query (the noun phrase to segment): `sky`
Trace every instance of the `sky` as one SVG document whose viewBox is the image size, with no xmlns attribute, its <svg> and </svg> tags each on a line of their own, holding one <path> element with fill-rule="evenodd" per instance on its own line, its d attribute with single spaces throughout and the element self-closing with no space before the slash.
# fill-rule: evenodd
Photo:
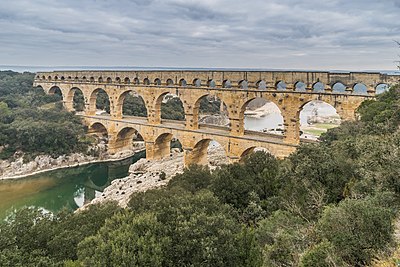
<svg viewBox="0 0 400 267">
<path fill-rule="evenodd" d="M 0 65 L 55 66 L 124 66 L 163 67 L 292 69 L 317 70 L 395 70 L 400 50 L 394 39 L 400 41 L 400 0 L 197 0 L 8 0 L 0 0 Z"/>
</svg>

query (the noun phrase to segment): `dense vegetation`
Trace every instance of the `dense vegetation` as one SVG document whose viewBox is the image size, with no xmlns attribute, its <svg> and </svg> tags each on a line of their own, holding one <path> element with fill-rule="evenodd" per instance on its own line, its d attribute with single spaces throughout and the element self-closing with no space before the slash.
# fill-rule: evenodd
<svg viewBox="0 0 400 267">
<path fill-rule="evenodd" d="M 8 71 L 0 72 L 0 159 L 6 159 L 12 157 L 16 151 L 23 152 L 28 159 L 38 154 L 48 154 L 54 156 L 80 151 L 85 151 L 88 144 L 85 138 L 85 130 L 79 118 L 70 113 L 63 110 L 60 96 L 56 94 L 52 95 L 46 95 L 42 89 L 32 87 L 34 74 L 30 73 L 19 73 Z"/>
<path fill-rule="evenodd" d="M 192 166 L 183 173 L 175 176 L 166 188 L 139 193 L 132 197 L 127 209 L 119 209 L 111 204 L 94 206 L 88 211 L 70 214 L 51 215 L 32 208 L 21 210 L 11 215 L 7 221 L 0 224 L 0 266 L 303 266 L 363 266 L 371 264 L 374 259 L 387 256 L 395 246 L 394 231 L 399 205 L 400 181 L 400 140 L 399 121 L 400 92 L 399 87 L 395 87 L 374 101 L 367 101 L 358 109 L 362 120 L 345 123 L 323 135 L 321 143 L 304 145 L 285 160 L 278 160 L 268 154 L 257 152 L 245 159 L 244 163 L 224 166 L 211 173 L 206 167 Z"/>
<path fill-rule="evenodd" d="M 125 115 L 132 116 L 147 117 L 147 110 L 144 102 L 142 98 L 141 97 L 133 96 L 130 94 L 128 94 L 125 99 L 123 105 L 123 114 Z"/>
</svg>

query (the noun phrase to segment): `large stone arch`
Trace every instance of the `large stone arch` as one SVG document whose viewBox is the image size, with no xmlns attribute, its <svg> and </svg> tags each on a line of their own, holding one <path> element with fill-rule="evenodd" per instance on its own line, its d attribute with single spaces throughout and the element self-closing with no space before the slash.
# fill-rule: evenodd
<svg viewBox="0 0 400 267">
<path fill-rule="evenodd" d="M 119 130 L 110 142 L 110 149 L 114 152 L 125 150 L 131 150 L 135 147 L 134 146 L 133 140 L 136 139 L 136 141 L 141 141 L 145 142 L 145 140 L 139 129 L 136 128 L 131 126 L 126 126 Z"/>
<path fill-rule="evenodd" d="M 64 94 L 66 93 L 63 93 L 63 91 L 61 87 L 55 85 L 55 86 L 50 87 L 46 93 L 49 94 L 59 94 L 64 100 Z"/>
<path fill-rule="evenodd" d="M 230 114 L 228 106 L 221 98 L 214 94 L 207 94 L 197 100 L 194 106 L 197 112 L 199 123 L 206 125 L 214 125 L 219 126 L 226 127 L 230 128 L 231 122 L 230 118 Z"/>
<path fill-rule="evenodd" d="M 161 131 L 155 136 L 154 141 L 147 140 L 146 145 L 146 157 L 149 159 L 161 159 L 170 156 L 171 150 L 171 141 L 172 141 L 174 137 L 183 147 L 183 145 L 180 139 L 179 140 L 180 136 L 175 133 L 171 131 Z"/>
<path fill-rule="evenodd" d="M 181 95 L 177 90 L 170 90 L 173 88 L 164 88 L 163 92 L 159 93 L 155 98 L 153 103 L 153 107 L 152 111 L 153 111 L 152 117 L 153 121 L 157 124 L 161 123 L 161 108 L 162 102 L 165 96 L 169 94 L 171 94 L 177 96 L 182 103 L 185 116 L 186 117 L 188 107 Z"/>
<path fill-rule="evenodd" d="M 279 100 L 269 95 L 254 95 L 246 99 L 241 104 L 241 106 L 239 116 L 239 118 L 243 124 L 244 126 L 244 119 L 245 115 L 244 115 L 247 108 L 249 104 L 253 101 L 257 99 L 261 99 L 267 101 L 265 102 L 270 102 L 272 103 L 278 108 L 284 123 L 285 118 L 284 115 L 284 111 L 281 106 Z"/>
<path fill-rule="evenodd" d="M 290 154 L 291 153 L 296 149 L 295 145 L 291 146 L 283 147 L 278 144 L 271 143 L 257 142 L 259 141 L 253 142 L 245 141 L 236 149 L 234 154 L 237 156 L 236 160 L 241 160 L 246 156 L 252 153 L 256 150 L 260 149 L 265 151 L 278 158 L 283 158 Z"/>
<path fill-rule="evenodd" d="M 137 95 L 143 102 L 143 104 L 146 110 L 146 118 L 149 114 L 149 109 L 143 96 L 142 97 L 142 93 L 138 90 L 129 89 L 124 91 L 118 96 L 115 106 L 115 110 L 114 110 L 116 117 L 120 118 L 124 115 L 123 112 L 123 108 L 124 102 L 127 96 L 132 93 L 137 94 Z"/>
<path fill-rule="evenodd" d="M 209 158 L 209 151 L 210 143 L 213 142 L 217 142 L 222 148 L 225 154 L 226 158 L 226 162 L 228 162 L 230 153 L 229 148 L 229 142 L 228 142 L 222 138 L 214 137 L 215 138 L 201 137 L 195 142 L 193 147 L 192 148 L 185 151 L 185 156 L 184 160 L 185 162 L 185 166 L 188 166 L 192 164 L 205 165 L 209 164 L 210 159 Z"/>
<path fill-rule="evenodd" d="M 90 123 L 88 127 L 88 134 L 93 135 L 95 135 L 99 137 L 100 138 L 108 138 L 109 135 L 107 127 L 102 123 L 100 122 L 92 122 L 94 123 Z"/>
<path fill-rule="evenodd" d="M 269 149 L 262 146 L 259 146 L 253 145 L 243 149 L 243 150 L 240 155 L 240 161 L 243 161 L 243 159 L 255 152 L 257 151 L 261 151 L 262 150 L 266 152 L 267 153 L 272 154 L 270 150 Z"/>
<path fill-rule="evenodd" d="M 333 119 L 333 117 L 331 117 L 331 121 L 328 121 L 328 117 L 326 118 L 327 122 L 318 122 L 318 118 L 319 118 L 325 117 L 323 115 L 319 114 L 320 117 L 318 117 L 318 109 L 320 110 L 322 109 L 326 111 L 327 110 L 328 111 L 326 115 L 334 116 L 333 109 L 338 117 L 339 115 L 339 124 L 342 119 L 340 115 L 338 105 L 336 101 L 325 101 L 330 99 L 329 98 L 322 98 L 318 99 L 311 99 L 303 103 L 300 107 L 298 112 L 299 126 L 299 128 L 300 132 L 302 127 L 306 126 L 306 122 L 303 120 L 305 120 L 309 119 L 304 116 L 308 113 L 304 113 L 304 112 L 308 112 L 311 117 L 310 119 L 313 120 L 313 116 L 315 117 L 316 123 L 328 124 L 332 124 L 333 125 L 332 121 L 338 122 L 337 121 L 337 119 Z M 315 105 L 319 105 L 319 107 L 317 107 L 312 110 L 311 111 L 312 106 L 309 106 L 314 103 Z M 308 107 L 308 110 L 305 110 L 305 107 Z M 314 113 L 313 115 L 315 109 L 315 115 Z M 303 118 L 302 114 L 304 114 Z"/>
<path fill-rule="evenodd" d="M 189 107 L 190 107 L 190 121 L 187 120 L 187 127 L 189 124 L 189 128 L 196 129 L 198 129 L 199 125 L 199 118 L 200 106 L 201 102 L 204 98 L 209 96 L 217 98 L 222 102 L 222 104 L 226 110 L 229 121 L 228 126 L 229 124 L 229 128 L 231 124 L 231 120 L 230 116 L 232 112 L 228 104 L 224 99 L 225 94 L 217 93 L 206 92 L 202 92 L 202 93 L 196 95 L 191 99 Z"/>
<path fill-rule="evenodd" d="M 85 105 L 87 101 L 82 89 L 77 87 L 72 87 L 68 92 L 66 96 L 65 105 L 68 111 L 84 111 L 85 109 Z M 77 110 L 77 108 L 75 105 L 74 100 L 75 94 L 79 92 L 80 91 L 83 97 L 83 105 L 82 110 Z"/>
<path fill-rule="evenodd" d="M 48 91 L 49 90 L 44 89 L 43 85 L 34 85 L 34 88 L 37 90 L 43 90 L 46 94 Z"/>
<path fill-rule="evenodd" d="M 92 91 L 91 92 L 88 100 L 89 104 L 88 111 L 87 110 L 88 115 L 95 115 L 96 113 L 96 105 L 97 97 L 99 92 L 103 92 L 107 94 L 108 99 L 110 107 L 110 114 L 111 114 L 113 109 L 112 104 L 112 102 L 109 93 L 103 88 L 97 88 Z"/>
</svg>

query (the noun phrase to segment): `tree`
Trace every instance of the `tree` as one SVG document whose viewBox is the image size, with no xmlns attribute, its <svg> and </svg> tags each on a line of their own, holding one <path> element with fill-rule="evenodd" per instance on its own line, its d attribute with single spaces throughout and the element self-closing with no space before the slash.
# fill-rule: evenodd
<svg viewBox="0 0 400 267">
<path fill-rule="evenodd" d="M 178 186 L 190 192 L 195 193 L 210 186 L 212 177 L 210 171 L 207 166 L 196 165 L 192 165 L 186 168 L 182 174 L 178 174 L 174 176 L 170 182 L 169 181 L 168 187 L 174 187 Z"/>
<path fill-rule="evenodd" d="M 130 94 L 128 94 L 125 99 L 123 105 L 123 114 L 125 115 L 132 116 L 147 117 L 147 110 L 144 102 L 142 98 L 140 97 L 135 97 Z"/>
<path fill-rule="evenodd" d="M 209 191 L 205 190 L 193 194 L 178 187 L 174 187 L 168 190 L 149 191 L 139 194 L 133 196 L 129 204 L 130 207 L 134 213 L 139 214 L 150 212 L 156 216 L 157 220 L 163 227 L 163 232 L 170 241 L 168 247 L 163 248 L 165 255 L 165 266 L 259 266 L 260 249 L 256 243 L 252 241 L 252 232 L 243 233 L 240 226 L 235 217 L 232 209 L 228 206 L 220 203 L 218 199 Z"/>
<path fill-rule="evenodd" d="M 282 178 L 285 182 L 280 193 L 281 200 L 284 208 L 298 215 L 307 220 L 313 220 L 318 217 L 324 206 L 329 203 L 337 203 L 346 197 L 344 194 L 347 183 L 355 176 L 355 167 L 352 163 L 341 150 L 336 150 L 334 146 L 326 146 L 323 144 L 301 145 L 289 158 L 288 168 L 282 174 Z"/>
<path fill-rule="evenodd" d="M 105 110 L 108 113 L 110 113 L 110 102 L 108 94 L 103 90 L 99 90 L 96 96 L 96 108 L 101 110 Z"/>
<path fill-rule="evenodd" d="M 165 262 L 165 253 L 163 249 L 167 248 L 170 243 L 169 237 L 163 234 L 163 226 L 152 213 L 145 213 L 137 215 L 127 211 L 121 214 L 118 214 L 109 219 L 106 223 L 100 230 L 97 235 L 88 237 L 79 244 L 78 248 L 79 260 L 85 266 L 127 266 L 163 266 Z"/>
<path fill-rule="evenodd" d="M 174 97 L 161 104 L 161 118 L 164 119 L 177 120 L 181 120 L 181 121 L 185 119 L 185 115 L 183 105 L 181 101 L 178 97 Z"/>
<path fill-rule="evenodd" d="M 347 266 L 351 267 L 343 261 L 338 255 L 331 243 L 327 241 L 323 241 L 307 250 L 302 256 L 300 262 L 299 267 L 326 267 Z"/>
<path fill-rule="evenodd" d="M 76 90 L 73 97 L 73 108 L 77 111 L 79 112 L 84 110 L 85 106 L 84 96 L 81 90 Z"/>
<path fill-rule="evenodd" d="M 88 210 L 82 211 L 78 213 L 69 213 L 65 212 L 55 215 L 36 208 L 24 208 L 13 213 L 4 221 L 0 223 L 0 266 L 61 266 L 65 260 L 77 260 L 77 244 L 86 237 L 94 235 L 103 225 L 106 219 L 110 217 L 120 209 L 114 204 L 110 203 L 102 205 L 90 206 Z"/>
<path fill-rule="evenodd" d="M 256 230 L 256 236 L 258 241 L 263 248 L 264 252 L 264 266 L 298 266 L 299 259 L 299 255 L 309 243 L 307 233 L 307 223 L 301 218 L 286 211 L 279 211 L 281 210 L 275 212 L 270 216 L 260 222 L 258 227 Z"/>
<path fill-rule="evenodd" d="M 387 200 L 384 195 L 379 197 L 370 197 L 363 199 L 345 199 L 336 206 L 330 206 L 325 209 L 320 220 L 318 222 L 317 227 L 321 239 L 326 240 L 331 243 L 335 250 L 337 255 L 341 257 L 346 263 L 352 266 L 363 266 L 368 265 L 376 254 L 385 250 L 392 241 L 393 226 L 392 221 L 394 217 L 394 212 L 384 204 Z"/>
</svg>

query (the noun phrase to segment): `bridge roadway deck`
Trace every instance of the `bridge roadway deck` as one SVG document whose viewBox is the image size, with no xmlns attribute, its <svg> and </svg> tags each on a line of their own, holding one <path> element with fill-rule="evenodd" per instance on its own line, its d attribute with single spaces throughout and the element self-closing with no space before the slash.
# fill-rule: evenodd
<svg viewBox="0 0 400 267">
<path fill-rule="evenodd" d="M 284 143 L 284 135 L 274 134 L 262 132 L 261 131 L 245 130 L 245 134 L 242 136 L 232 136 L 230 127 L 225 126 L 213 125 L 207 124 L 200 124 L 199 129 L 193 130 L 185 128 L 185 121 L 167 120 L 163 119 L 160 124 L 155 125 L 149 124 L 147 118 L 143 117 L 129 116 L 124 115 L 121 119 L 115 118 L 109 115 L 97 115 L 93 116 L 80 114 L 80 116 L 84 118 L 88 118 L 100 121 L 108 121 L 118 123 L 123 123 L 127 125 L 132 125 L 133 128 L 138 129 L 138 126 L 150 126 L 155 128 L 159 128 L 178 131 L 189 133 L 192 133 L 217 136 L 231 138 L 268 143 L 275 144 L 284 144 L 290 146 L 297 147 L 297 145 L 289 144 Z M 301 143 L 314 143 L 318 141 L 305 138 L 301 138 Z"/>
</svg>

